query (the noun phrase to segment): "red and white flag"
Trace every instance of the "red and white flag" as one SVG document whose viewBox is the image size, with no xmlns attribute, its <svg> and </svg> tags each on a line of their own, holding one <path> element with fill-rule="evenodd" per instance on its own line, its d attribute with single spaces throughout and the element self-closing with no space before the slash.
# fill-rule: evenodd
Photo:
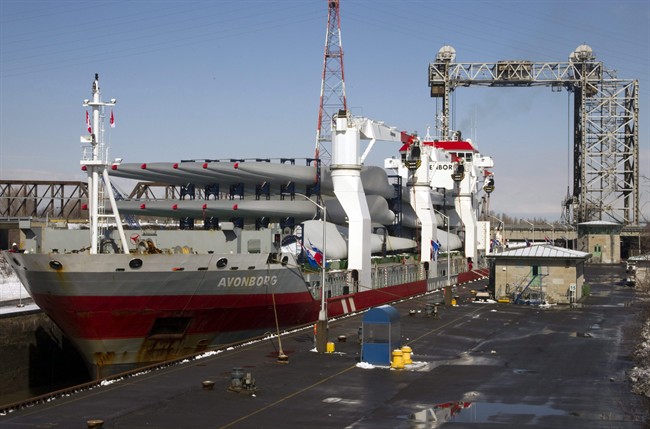
<svg viewBox="0 0 650 429">
<path fill-rule="evenodd" d="M 115 127 L 115 123 L 113 111 L 111 111 L 109 123 L 110 123 L 110 127 L 113 128 Z"/>
<path fill-rule="evenodd" d="M 90 133 L 92 133 L 92 129 L 91 125 L 88 111 L 86 111 L 86 119 L 87 131 Z"/>
</svg>

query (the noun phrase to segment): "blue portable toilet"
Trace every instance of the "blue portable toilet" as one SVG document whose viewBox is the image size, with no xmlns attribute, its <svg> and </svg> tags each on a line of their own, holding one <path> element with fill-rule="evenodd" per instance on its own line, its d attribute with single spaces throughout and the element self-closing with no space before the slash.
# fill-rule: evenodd
<svg viewBox="0 0 650 429">
<path fill-rule="evenodd" d="M 369 310 L 364 314 L 362 322 L 362 336 L 361 361 L 373 364 L 382 365 L 390 365 L 393 350 L 401 348 L 401 339 L 400 316 L 397 310 L 393 307 L 389 305 L 383 305 Z"/>
</svg>

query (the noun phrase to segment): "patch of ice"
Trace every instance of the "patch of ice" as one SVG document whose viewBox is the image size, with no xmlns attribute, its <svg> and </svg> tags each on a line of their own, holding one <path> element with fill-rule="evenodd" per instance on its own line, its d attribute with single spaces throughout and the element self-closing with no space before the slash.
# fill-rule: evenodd
<svg viewBox="0 0 650 429">
<path fill-rule="evenodd" d="M 28 293 L 16 275 L 13 272 L 11 275 L 7 276 L 0 274 L 0 301 L 8 301 L 29 298 L 29 294 Z"/>
</svg>

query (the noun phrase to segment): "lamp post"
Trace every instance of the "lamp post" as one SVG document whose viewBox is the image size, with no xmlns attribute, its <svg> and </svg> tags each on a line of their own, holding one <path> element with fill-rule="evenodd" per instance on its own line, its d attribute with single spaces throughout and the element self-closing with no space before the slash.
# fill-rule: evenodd
<svg viewBox="0 0 650 429">
<path fill-rule="evenodd" d="M 316 329 L 316 348 L 318 353 L 325 353 L 326 351 L 328 339 L 327 324 L 327 307 L 325 290 L 326 266 L 326 226 L 327 210 L 325 204 L 321 205 L 306 195 L 295 192 L 290 196 L 297 195 L 301 196 L 323 211 L 323 226 L 322 233 L 323 237 L 322 250 L 321 277 L 321 302 Z"/>
<path fill-rule="evenodd" d="M 450 253 L 449 249 L 450 231 L 450 221 L 449 217 L 435 209 L 433 209 L 435 213 L 437 213 L 444 217 L 447 225 L 447 237 L 446 241 L 447 261 L 447 286 L 451 286 L 450 273 Z"/>
<path fill-rule="evenodd" d="M 534 224 L 526 220 L 523 221 L 527 223 L 532 226 L 532 235 L 533 243 L 535 243 L 535 228 Z"/>
<path fill-rule="evenodd" d="M 504 243 L 503 244 L 505 247 L 505 223 L 500 219 L 494 216 L 490 215 L 488 216 L 500 222 L 501 226 L 502 226 L 503 238 Z"/>
</svg>

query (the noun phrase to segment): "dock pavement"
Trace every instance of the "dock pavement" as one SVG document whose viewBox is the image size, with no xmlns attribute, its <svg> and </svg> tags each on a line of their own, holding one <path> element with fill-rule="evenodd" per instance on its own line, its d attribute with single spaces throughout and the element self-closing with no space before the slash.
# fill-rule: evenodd
<svg viewBox="0 0 650 429">
<path fill-rule="evenodd" d="M 490 427 L 583 428 L 643 428 L 645 411 L 639 398 L 631 392 L 625 373 L 634 365 L 630 357 L 635 344 L 634 332 L 640 313 L 635 289 L 618 284 L 620 267 L 589 267 L 590 296 L 582 305 L 540 307 L 499 303 L 474 303 L 471 291 L 484 287 L 481 282 L 456 287 L 458 306 L 440 306 L 437 317 L 430 314 L 431 305 L 441 301 L 440 291 L 393 304 L 399 313 L 401 344 L 410 346 L 412 363 L 401 369 L 361 363 L 358 330 L 362 325 L 364 313 L 331 321 L 328 336 L 334 352 L 317 354 L 311 327 L 283 334 L 280 338 L 272 337 L 163 368 L 116 380 L 1 415 L 0 428 L 199 428 L 439 428 Z M 289 362 L 278 363 L 279 347 Z M 244 381 L 235 373 L 249 374 L 250 385 Z"/>
</svg>

